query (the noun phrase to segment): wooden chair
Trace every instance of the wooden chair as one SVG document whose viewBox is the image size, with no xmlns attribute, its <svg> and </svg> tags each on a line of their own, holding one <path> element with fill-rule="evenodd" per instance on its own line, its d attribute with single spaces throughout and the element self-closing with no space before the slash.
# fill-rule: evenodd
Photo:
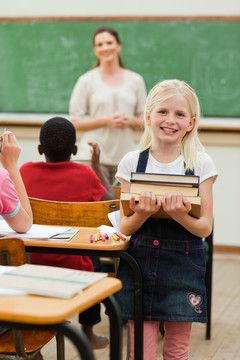
<svg viewBox="0 0 240 360">
<path fill-rule="evenodd" d="M 40 352 L 41 348 L 49 342 L 56 334 L 52 332 L 29 330 L 9 329 L 0 335 L 0 359 L 20 359 L 31 360 Z M 24 264 L 26 261 L 26 257 L 24 244 L 22 240 L 17 238 L 5 238 L 0 240 L 0 265 L 5 265 L 18 266 Z M 58 360 L 64 360 L 64 341 L 62 335 L 56 335 Z"/>
<path fill-rule="evenodd" d="M 95 202 L 66 202 L 50 201 L 39 199 L 33 198 L 29 198 L 33 213 L 33 221 L 35 224 L 48 225 L 61 225 L 66 226 L 89 227 L 97 227 L 103 225 L 111 225 L 109 220 L 107 214 L 112 211 L 119 210 L 120 206 L 120 199 L 114 200 Z"/>
<path fill-rule="evenodd" d="M 117 196 L 117 199 L 120 199 L 121 193 L 121 186 L 117 185 L 112 185 L 113 188 Z"/>
<path fill-rule="evenodd" d="M 64 202 L 50 201 L 33 198 L 29 198 L 33 214 L 33 221 L 35 224 L 48 225 L 61 225 L 66 226 L 89 227 L 98 227 L 102 225 L 112 226 L 107 215 L 110 211 L 120 210 L 120 199 L 95 202 Z M 119 259 L 116 258 L 100 257 L 101 271 L 108 272 L 110 276 L 115 276 Z"/>
</svg>

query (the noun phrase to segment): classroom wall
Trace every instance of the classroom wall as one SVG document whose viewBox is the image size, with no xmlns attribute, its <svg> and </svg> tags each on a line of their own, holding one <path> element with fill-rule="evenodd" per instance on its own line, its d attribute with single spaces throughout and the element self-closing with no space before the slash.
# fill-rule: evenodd
<svg viewBox="0 0 240 360">
<path fill-rule="evenodd" d="M 123 0 L 119 1 L 105 0 L 90 0 L 83 2 L 76 0 L 69 0 L 66 2 L 59 2 L 59 0 L 44 0 L 40 1 L 24 0 L 20 1 L 14 0 L 0 0 L 1 17 L 48 17 L 61 16 L 65 17 L 72 16 L 235 16 L 240 15 L 240 0 L 231 0 L 219 3 L 219 0 L 204 0 L 200 1 L 196 0 L 173 0 L 168 2 L 159 0 Z M 219 245 L 239 245 L 239 212 L 240 188 L 238 182 L 240 175 L 240 164 L 238 160 L 240 157 L 240 133 L 232 134 L 234 141 L 230 138 L 225 142 L 227 134 L 222 133 L 222 139 L 213 142 L 214 134 L 210 133 L 207 140 L 203 138 L 207 152 L 213 157 L 220 175 L 214 186 L 214 217 L 215 221 L 214 242 Z M 22 148 L 22 153 L 19 161 L 19 165 L 29 160 L 34 161 L 44 160 L 37 152 L 38 136 L 39 128 L 35 128 L 28 131 L 23 127 L 21 136 L 19 134 L 19 141 Z M 219 118 L 219 123 L 225 119 Z"/>
<path fill-rule="evenodd" d="M 0 0 L 1 17 L 6 16 L 56 16 L 142 16 L 168 16 L 179 15 L 183 16 L 198 15 L 211 15 L 215 16 L 220 15 L 240 15 L 240 4 L 239 0 L 229 0 L 224 2 L 220 2 L 216 0 L 172 0 L 168 1 L 158 0 L 120 0 L 116 1 L 108 0 L 89 0 L 84 2 L 77 0 L 60 1 L 56 0 L 43 0 L 39 1 L 27 0 L 17 1 L 19 0 Z"/>
</svg>

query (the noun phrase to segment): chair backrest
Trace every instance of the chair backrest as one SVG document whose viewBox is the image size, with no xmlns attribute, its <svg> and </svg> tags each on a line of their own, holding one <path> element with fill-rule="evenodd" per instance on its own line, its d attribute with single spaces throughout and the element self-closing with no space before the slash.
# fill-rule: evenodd
<svg viewBox="0 0 240 360">
<path fill-rule="evenodd" d="M 81 227 L 97 227 L 103 225 L 111 225 L 109 220 L 107 214 L 112 211 L 119 210 L 120 206 L 120 200 L 114 200 L 95 202 L 68 202 L 48 201 L 40 199 L 29 198 L 32 209 L 33 215 L 33 221 L 35 224 L 48 225 L 78 226 Z"/>
<path fill-rule="evenodd" d="M 23 264 L 26 263 L 26 257 L 24 243 L 21 239 L 15 238 L 1 238 L 0 241 L 0 265 L 3 265 L 18 266 Z"/>
<path fill-rule="evenodd" d="M 113 188 L 116 194 L 118 200 L 119 198 L 120 200 L 121 192 L 121 186 L 117 185 L 112 185 Z"/>
</svg>

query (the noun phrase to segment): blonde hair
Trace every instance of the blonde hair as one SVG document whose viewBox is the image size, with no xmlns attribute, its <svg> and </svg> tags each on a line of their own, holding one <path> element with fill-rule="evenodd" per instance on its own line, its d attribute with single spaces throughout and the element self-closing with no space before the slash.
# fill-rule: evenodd
<svg viewBox="0 0 240 360">
<path fill-rule="evenodd" d="M 145 129 L 140 141 L 140 149 L 143 150 L 147 148 L 152 146 L 152 131 L 150 126 L 146 125 L 146 114 L 151 113 L 154 107 L 157 102 L 162 102 L 178 94 L 182 94 L 188 102 L 190 111 L 190 116 L 196 118 L 195 124 L 192 130 L 186 133 L 182 141 L 180 150 L 185 162 L 186 169 L 193 170 L 195 164 L 197 160 L 197 154 L 200 152 L 204 152 L 204 148 L 199 139 L 198 134 L 198 124 L 200 116 L 200 107 L 199 103 L 198 98 L 194 90 L 186 83 L 182 81 L 175 79 L 165 80 L 158 83 L 152 88 L 147 97 L 145 105 L 145 109 L 144 113 L 145 119 Z"/>
</svg>

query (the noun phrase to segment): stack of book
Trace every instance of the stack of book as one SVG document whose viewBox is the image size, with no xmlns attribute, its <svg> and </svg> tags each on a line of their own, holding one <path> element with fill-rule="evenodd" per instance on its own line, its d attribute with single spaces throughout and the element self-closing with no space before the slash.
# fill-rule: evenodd
<svg viewBox="0 0 240 360">
<path fill-rule="evenodd" d="M 130 193 L 121 192 L 121 202 L 123 209 L 124 215 L 127 216 L 131 215 L 133 212 L 129 206 L 129 201 L 133 196 L 136 202 L 139 201 L 139 197 L 141 192 L 151 192 L 158 196 L 162 196 L 168 193 L 180 193 L 184 195 L 188 200 L 191 204 L 192 207 L 189 213 L 192 216 L 198 218 L 200 217 L 200 198 L 198 193 L 199 191 L 199 176 L 191 175 L 170 175 L 155 173 L 149 173 L 131 172 L 130 189 Z M 152 215 L 152 217 L 159 218 L 170 218 L 161 207 L 158 212 Z"/>
</svg>

